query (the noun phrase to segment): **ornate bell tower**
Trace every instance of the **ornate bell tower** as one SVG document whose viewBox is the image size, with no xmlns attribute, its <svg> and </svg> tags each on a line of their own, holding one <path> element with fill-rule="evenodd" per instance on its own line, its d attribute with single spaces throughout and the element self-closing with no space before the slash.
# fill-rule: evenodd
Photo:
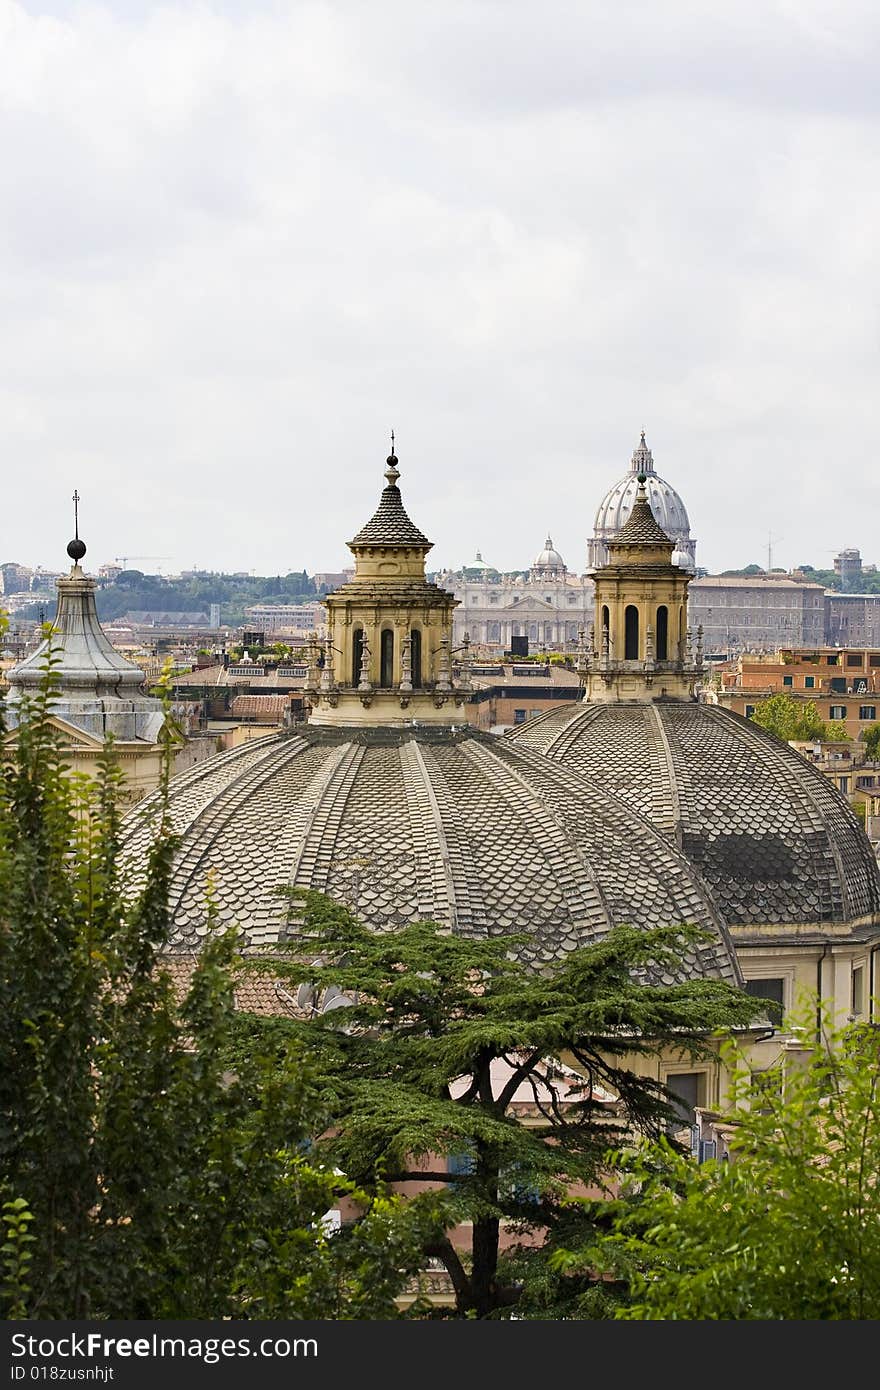
<svg viewBox="0 0 880 1390">
<path fill-rule="evenodd" d="M 406 515 L 398 485 L 399 472 L 393 437 L 385 475 L 387 482 L 374 515 L 348 545 L 355 557 L 355 577 L 324 599 L 328 612 L 328 638 L 325 645 L 313 640 L 306 691 L 312 704 L 311 724 L 374 727 L 380 725 L 402 727 L 416 723 L 446 726 L 468 722 L 463 707 L 471 694 L 466 675 L 468 641 L 465 636 L 462 678 L 453 681 L 452 619 L 458 599 L 425 578 L 425 558 L 432 545 Z"/>
<path fill-rule="evenodd" d="M 585 683 L 584 701 L 611 702 L 665 698 L 690 699 L 702 674 L 702 627 L 693 644 L 687 622 L 687 591 L 691 575 L 671 561 L 675 543 L 656 522 L 647 498 L 644 472 L 638 475 L 638 491 L 628 520 L 616 537 L 608 541 L 609 561 L 594 572 L 595 594 L 595 619 L 588 644 L 581 650 L 578 666 Z"/>
</svg>

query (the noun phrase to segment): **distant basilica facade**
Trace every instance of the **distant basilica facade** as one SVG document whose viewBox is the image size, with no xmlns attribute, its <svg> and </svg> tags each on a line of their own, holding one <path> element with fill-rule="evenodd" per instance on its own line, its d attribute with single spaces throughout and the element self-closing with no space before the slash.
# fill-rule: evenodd
<svg viewBox="0 0 880 1390">
<path fill-rule="evenodd" d="M 454 615 L 453 644 L 459 648 L 467 633 L 473 645 L 511 651 L 513 638 L 527 638 L 530 653 L 540 653 L 542 649 L 575 651 L 581 628 L 586 632 L 594 622 L 594 571 L 608 563 L 608 545 L 626 525 L 636 501 L 640 475 L 644 480 L 647 500 L 659 525 L 673 542 L 672 564 L 691 574 L 694 570 L 696 547 L 685 506 L 676 490 L 655 472 L 652 453 L 642 432 L 627 473 L 607 491 L 596 512 L 593 535 L 587 542 L 587 569 L 583 575 L 571 574 L 549 535 L 527 574 L 500 575 L 484 562 L 478 550 L 475 561 L 458 572 L 443 571 L 436 581 L 454 593 L 459 605 Z"/>
<path fill-rule="evenodd" d="M 593 585 L 588 577 L 571 574 L 548 534 L 527 575 L 497 576 L 482 560 L 478 552 L 474 568 L 484 572 L 481 578 L 463 578 L 461 574 L 445 572 L 438 577 L 438 583 L 452 592 L 460 605 L 454 614 L 453 645 L 460 646 L 467 631 L 473 644 L 511 650 L 513 637 L 528 638 L 530 652 L 540 651 L 542 647 L 557 650 L 577 645 L 579 629 L 593 621 Z"/>
</svg>

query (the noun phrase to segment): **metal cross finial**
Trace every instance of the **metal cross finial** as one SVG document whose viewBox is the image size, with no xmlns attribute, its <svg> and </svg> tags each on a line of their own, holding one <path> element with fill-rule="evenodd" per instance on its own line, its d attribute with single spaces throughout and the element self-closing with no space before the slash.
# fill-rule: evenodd
<svg viewBox="0 0 880 1390">
<path fill-rule="evenodd" d="M 391 451 L 394 455 L 395 435 L 394 430 L 392 428 L 391 433 Z"/>
<path fill-rule="evenodd" d="M 76 488 L 72 498 L 75 510 L 75 538 L 78 539 L 78 504 L 81 499 L 77 489 Z"/>
</svg>

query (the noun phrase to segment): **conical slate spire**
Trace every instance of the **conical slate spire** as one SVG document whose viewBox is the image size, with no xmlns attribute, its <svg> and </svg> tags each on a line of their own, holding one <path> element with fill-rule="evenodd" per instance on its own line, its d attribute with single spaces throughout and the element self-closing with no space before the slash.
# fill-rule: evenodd
<svg viewBox="0 0 880 1390">
<path fill-rule="evenodd" d="M 394 452 L 392 434 L 392 451 L 387 460 L 385 476 L 388 481 L 382 492 L 378 508 L 370 520 L 349 543 L 350 548 L 369 546 L 420 548 L 426 551 L 432 548 L 432 544 L 412 522 L 405 511 L 397 481 L 399 477 L 398 460 Z"/>
<path fill-rule="evenodd" d="M 612 549 L 615 545 L 647 544 L 666 544 L 673 547 L 674 542 L 660 526 L 655 519 L 648 500 L 645 483 L 646 479 L 644 473 L 640 473 L 638 478 L 639 486 L 633 506 L 627 521 L 615 538 L 608 543 Z"/>
</svg>

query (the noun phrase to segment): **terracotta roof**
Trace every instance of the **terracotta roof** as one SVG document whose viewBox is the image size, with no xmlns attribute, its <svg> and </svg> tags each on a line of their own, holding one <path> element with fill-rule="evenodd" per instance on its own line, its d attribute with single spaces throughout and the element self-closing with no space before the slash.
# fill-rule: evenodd
<svg viewBox="0 0 880 1390">
<path fill-rule="evenodd" d="M 232 714 L 236 717 L 243 717 L 249 715 L 284 715 L 290 707 L 290 699 L 284 695 L 260 695 L 248 694 L 236 696 L 232 703 Z"/>
<path fill-rule="evenodd" d="M 290 981 L 281 980 L 271 972 L 240 970 L 237 974 L 234 993 L 235 1007 L 242 1011 L 268 1016 L 308 1017 L 306 1013 L 297 1007 L 291 989 Z M 176 994 L 180 1000 L 188 990 L 199 959 L 198 952 L 166 954 L 161 959 L 161 967 L 170 974 Z"/>
</svg>

